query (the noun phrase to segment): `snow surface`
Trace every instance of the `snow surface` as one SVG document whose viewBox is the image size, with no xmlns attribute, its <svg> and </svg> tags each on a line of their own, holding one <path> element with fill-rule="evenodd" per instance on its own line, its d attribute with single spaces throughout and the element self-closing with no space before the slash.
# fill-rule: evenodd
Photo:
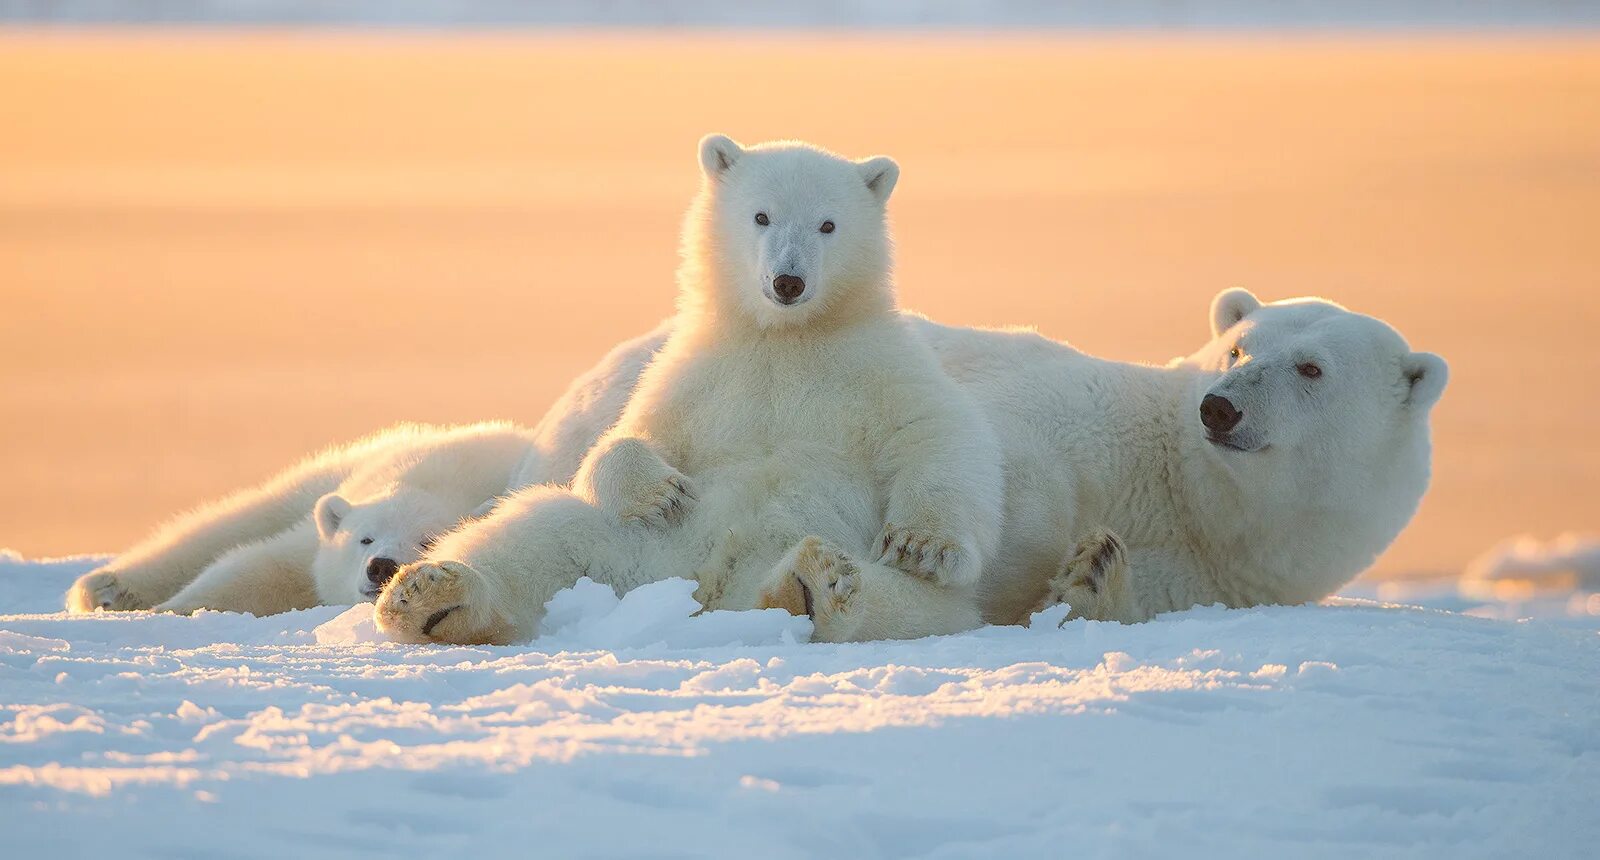
<svg viewBox="0 0 1600 860">
<path fill-rule="evenodd" d="M 995 628 L 908 643 L 805 644 L 810 622 L 775 612 L 693 614 L 692 585 L 668 580 L 619 598 L 586 581 L 553 601 L 550 633 L 528 647 L 403 647 L 376 636 L 368 607 L 324 608 L 259 619 L 236 614 L 56 613 L 64 589 L 95 557 L 29 563 L 0 550 L 0 824 L 7 856 L 319 857 L 357 854 L 607 857 L 1339 856 L 1594 857 L 1600 830 L 1600 609 L 1590 595 L 1498 605 L 1439 584 L 1405 586 L 1474 615 L 1501 616 L 1527 605 L 1552 616 L 1527 622 L 1344 598 L 1323 606 L 1189 610 L 1134 627 L 1037 617 L 1032 628 Z M 1527 547 L 1483 568 L 1503 580 L 1561 568 L 1595 546 L 1574 539 L 1571 546 Z"/>
</svg>

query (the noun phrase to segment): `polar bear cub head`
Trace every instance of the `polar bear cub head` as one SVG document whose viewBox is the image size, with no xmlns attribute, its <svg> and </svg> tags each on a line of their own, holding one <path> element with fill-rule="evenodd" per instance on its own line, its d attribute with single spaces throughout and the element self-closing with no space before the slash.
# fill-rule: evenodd
<svg viewBox="0 0 1600 860">
<path fill-rule="evenodd" d="M 1399 333 L 1383 322 L 1313 297 L 1264 304 L 1242 288 L 1220 293 L 1212 303 L 1212 341 L 1187 360 L 1207 372 L 1197 376 L 1188 412 L 1205 461 L 1226 471 L 1227 480 L 1212 480 L 1215 493 L 1233 493 L 1273 522 L 1262 527 L 1292 529 L 1302 542 L 1316 543 L 1326 535 L 1333 543 L 1323 549 L 1327 569 L 1341 576 L 1354 575 L 1395 538 L 1416 510 L 1429 481 L 1431 454 L 1429 416 L 1448 382 L 1448 366 L 1437 354 L 1413 351 Z"/>
<path fill-rule="evenodd" d="M 465 520 L 488 513 L 498 499 L 481 502 L 475 509 L 464 509 L 461 499 L 401 486 L 391 492 L 360 501 L 350 501 L 336 492 L 325 495 L 316 502 L 313 515 L 320 539 L 312 570 L 318 597 L 327 604 L 351 604 L 373 600 L 400 567 L 419 560 L 436 538 L 453 530 Z"/>
<path fill-rule="evenodd" d="M 900 176 L 896 162 L 882 155 L 855 162 L 803 143 L 781 142 L 744 147 L 724 135 L 709 135 L 701 141 L 699 155 L 705 181 L 686 222 L 683 282 L 688 308 L 702 302 L 751 320 L 763 328 L 801 325 L 820 317 L 893 307 L 889 285 L 890 245 L 885 206 Z"/>
</svg>

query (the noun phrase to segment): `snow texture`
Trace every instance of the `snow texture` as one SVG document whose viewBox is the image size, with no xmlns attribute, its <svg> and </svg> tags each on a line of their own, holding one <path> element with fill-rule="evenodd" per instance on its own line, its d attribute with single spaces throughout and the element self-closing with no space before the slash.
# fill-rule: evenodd
<svg viewBox="0 0 1600 860">
<path fill-rule="evenodd" d="M 552 601 L 549 634 L 524 648 L 397 646 L 374 635 L 369 606 L 323 608 L 264 618 L 227 614 L 57 613 L 65 586 L 97 558 L 28 562 L 0 550 L 0 823 L 9 856 L 325 857 L 367 852 L 413 856 L 790 857 L 1152 856 L 1365 856 L 1590 856 L 1600 831 L 1600 613 L 1588 594 L 1524 604 L 1554 613 L 1548 620 L 1502 621 L 1514 608 L 1432 586 L 1439 602 L 1486 617 L 1341 597 L 1322 606 L 1190 610 L 1132 626 L 1077 621 L 1058 628 L 1060 610 L 1038 616 L 1032 628 L 995 628 L 915 642 L 805 645 L 810 623 L 776 612 L 695 614 L 691 583 L 667 580 L 618 597 L 586 581 Z M 1496 550 L 1485 571 L 1540 573 L 1592 556 L 1597 544 L 1573 539 L 1543 547 Z"/>
</svg>

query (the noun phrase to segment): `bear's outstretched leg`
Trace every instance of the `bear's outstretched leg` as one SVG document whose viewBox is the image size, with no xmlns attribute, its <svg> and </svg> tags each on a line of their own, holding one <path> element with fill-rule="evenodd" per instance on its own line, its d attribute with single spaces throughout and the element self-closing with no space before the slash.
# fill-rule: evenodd
<svg viewBox="0 0 1600 860">
<path fill-rule="evenodd" d="M 318 497 L 335 488 L 354 461 L 354 454 L 336 460 L 316 461 L 258 487 L 251 488 L 178 517 L 155 532 L 152 536 L 98 569 L 79 578 L 65 595 L 66 608 L 73 612 L 148 609 L 172 598 L 230 549 L 276 536 L 308 517 Z M 358 447 L 351 450 L 357 454 L 367 449 Z"/>
<path fill-rule="evenodd" d="M 488 517 L 441 538 L 423 560 L 401 568 L 378 597 L 375 616 L 378 628 L 398 641 L 464 644 L 513 644 L 537 635 L 548 599 L 585 576 L 624 592 L 643 583 L 648 575 L 670 575 L 675 565 L 659 551 L 663 539 L 657 531 L 638 524 L 625 525 L 564 489 L 547 486 L 529 487 L 503 500 Z"/>
<path fill-rule="evenodd" d="M 758 608 L 782 608 L 796 615 L 811 615 L 815 626 L 812 641 L 842 642 L 916 638 L 954 633 L 976 628 L 982 624 L 975 596 L 971 590 L 937 585 L 888 566 L 858 560 L 813 535 L 802 540 L 775 566 L 758 601 Z"/>
<path fill-rule="evenodd" d="M 319 603 L 310 569 L 318 547 L 316 527 L 308 520 L 276 536 L 231 550 L 214 562 L 174 597 L 156 606 L 156 610 L 188 613 L 202 609 L 251 613 L 260 616 L 315 606 Z"/>
<path fill-rule="evenodd" d="M 1080 541 L 1073 556 L 1065 560 L 1050 582 L 1046 595 L 1034 610 L 1036 612 L 1063 603 L 1070 607 L 1070 612 L 1062 622 L 1083 618 L 1091 620 L 1128 622 L 1133 620 L 1128 565 L 1125 548 L 1120 539 L 1111 531 L 1102 527 L 1094 530 Z"/>
</svg>

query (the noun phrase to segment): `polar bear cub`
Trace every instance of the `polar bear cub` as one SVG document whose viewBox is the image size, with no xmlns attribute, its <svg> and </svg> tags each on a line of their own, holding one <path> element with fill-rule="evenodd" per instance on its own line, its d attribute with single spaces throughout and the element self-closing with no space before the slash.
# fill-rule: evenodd
<svg viewBox="0 0 1600 860">
<path fill-rule="evenodd" d="M 584 574 L 621 590 L 669 576 L 697 577 L 702 601 L 710 607 L 752 608 L 787 591 L 815 606 L 816 638 L 830 640 L 905 637 L 967 629 L 979 622 L 972 590 L 999 537 L 1002 477 L 999 445 L 973 400 L 945 376 L 930 348 L 895 308 L 885 205 L 899 177 L 898 166 L 887 157 L 850 161 L 804 144 L 742 145 L 716 134 L 701 141 L 702 189 L 685 221 L 679 316 L 618 421 L 585 458 L 571 489 L 532 487 L 507 499 L 489 518 L 440 540 L 422 562 L 402 569 L 378 598 L 378 626 L 399 640 L 502 644 L 535 636 L 546 600 Z M 847 603 L 861 610 L 832 617 L 827 609 Z"/>
<path fill-rule="evenodd" d="M 417 559 L 432 537 L 455 528 L 463 519 L 485 512 L 537 455 L 530 431 L 508 423 L 494 422 L 451 428 L 406 424 L 311 458 L 261 486 L 188 515 L 132 552 L 79 579 L 67 596 L 69 610 L 153 608 L 181 612 L 212 609 L 268 614 L 322 604 L 353 603 L 371 599 L 400 565 Z"/>
</svg>

